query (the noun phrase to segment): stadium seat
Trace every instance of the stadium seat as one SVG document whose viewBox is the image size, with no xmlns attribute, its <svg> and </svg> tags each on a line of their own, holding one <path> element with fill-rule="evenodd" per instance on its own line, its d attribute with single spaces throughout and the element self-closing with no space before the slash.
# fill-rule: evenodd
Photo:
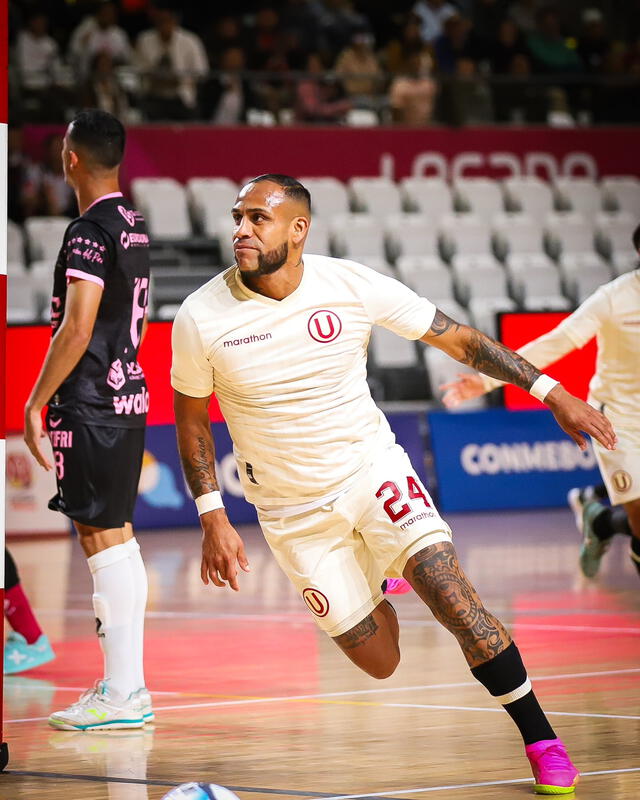
<svg viewBox="0 0 640 800">
<path fill-rule="evenodd" d="M 403 282 L 418 294 L 432 301 L 445 299 L 450 300 L 454 300 L 454 294 L 453 277 L 451 271 L 443 266 L 439 268 L 426 270 L 420 268 L 412 270 L 408 269 L 399 270 L 400 276 Z"/>
<path fill-rule="evenodd" d="M 49 310 L 50 308 L 53 287 L 54 269 L 54 264 L 48 260 L 39 260 L 31 263 L 29 270 L 30 279 L 34 294 L 34 298 L 37 308 L 39 314 Z"/>
<path fill-rule="evenodd" d="M 401 256 L 395 261 L 395 266 L 400 276 L 411 273 L 415 271 L 419 271 L 440 270 L 446 266 L 439 256 Z"/>
<path fill-rule="evenodd" d="M 220 253 L 221 263 L 225 268 L 235 263 L 235 255 L 233 249 L 233 221 L 230 215 L 219 216 L 216 222 L 214 228 Z"/>
<path fill-rule="evenodd" d="M 443 241 L 443 247 L 448 256 L 485 255 L 492 255 L 492 246 L 490 233 L 487 223 L 481 218 L 475 215 L 447 215 L 440 220 L 439 228 Z"/>
<path fill-rule="evenodd" d="M 66 217 L 30 217 L 25 222 L 25 231 L 27 239 L 29 256 L 30 261 L 44 259 L 55 262 L 63 242 L 64 235 L 71 219 Z"/>
<path fill-rule="evenodd" d="M 400 185 L 405 204 L 408 210 L 419 212 L 424 215 L 433 223 L 446 214 L 451 214 L 453 210 L 452 197 L 450 187 L 443 179 L 435 178 L 409 177 L 401 180 Z"/>
<path fill-rule="evenodd" d="M 8 218 L 7 223 L 7 262 L 16 264 L 17 263 L 24 264 L 25 260 L 24 241 L 24 235 L 21 227 Z"/>
<path fill-rule="evenodd" d="M 305 252 L 321 255 L 331 255 L 330 240 L 328 226 L 326 222 L 320 218 L 312 219 L 305 245 Z"/>
<path fill-rule="evenodd" d="M 640 179 L 630 176 L 624 176 L 616 177 L 612 176 L 603 178 L 600 186 L 604 205 L 619 211 L 631 214 L 636 220 L 640 220 Z"/>
<path fill-rule="evenodd" d="M 35 321 L 38 315 L 37 301 L 31 276 L 28 272 L 21 270 L 17 265 L 8 273 L 7 282 L 7 318 L 9 322 L 18 322 Z"/>
<path fill-rule="evenodd" d="M 580 302 L 598 286 L 611 280 L 612 276 L 610 267 L 595 253 L 581 254 L 567 254 L 562 256 L 559 263 L 564 282 L 565 292 L 576 304 Z"/>
<path fill-rule="evenodd" d="M 367 256 L 359 257 L 356 253 L 352 256 L 349 256 L 349 260 L 353 260 L 378 272 L 389 277 L 397 278 L 393 267 L 383 258 L 371 256 Z"/>
<path fill-rule="evenodd" d="M 336 215 L 348 213 L 350 209 L 347 189 L 343 183 L 332 177 L 300 177 L 299 180 L 311 194 L 311 203 L 312 215 L 327 220 Z"/>
<path fill-rule="evenodd" d="M 157 320 L 166 321 L 173 321 L 181 306 L 181 304 L 163 304 L 157 308 L 154 315 Z"/>
<path fill-rule="evenodd" d="M 596 243 L 598 251 L 606 258 L 610 258 L 613 253 L 621 253 L 633 251 L 632 236 L 639 219 L 626 212 L 621 212 L 613 215 L 607 214 L 598 214 L 595 219 L 596 233 Z"/>
<path fill-rule="evenodd" d="M 505 264 L 509 270 L 513 273 L 526 270 L 551 267 L 555 268 L 555 265 L 551 258 L 545 253 L 520 253 L 507 256 Z"/>
<path fill-rule="evenodd" d="M 611 280 L 611 275 L 607 267 L 604 264 L 599 268 L 582 269 L 575 272 L 571 279 L 571 289 L 575 303 L 580 304 L 596 290 L 600 286 Z"/>
<path fill-rule="evenodd" d="M 502 266 L 493 255 L 487 254 L 481 255 L 455 255 L 451 261 L 451 266 L 455 275 L 463 275 L 470 272 L 478 272 L 484 270 L 503 272 Z"/>
<path fill-rule="evenodd" d="M 183 186 L 172 178 L 139 178 L 131 181 L 131 190 L 134 203 L 144 216 L 151 236 L 155 239 L 185 239 L 192 236 L 192 228 L 189 215 L 186 192 Z"/>
<path fill-rule="evenodd" d="M 552 192 L 548 184 L 540 179 L 533 177 L 512 178 L 506 179 L 503 183 L 506 205 L 509 210 L 519 211 L 540 222 L 553 210 L 553 197 Z"/>
<path fill-rule="evenodd" d="M 503 197 L 499 184 L 495 181 L 487 178 L 462 178 L 454 181 L 454 197 L 459 210 L 468 211 L 487 221 L 504 210 Z"/>
<path fill-rule="evenodd" d="M 370 370 L 381 389 L 382 396 L 378 398 L 387 401 L 425 400 L 429 395 L 429 387 L 425 370 L 420 362 L 415 343 L 397 335 L 383 327 L 373 326 L 369 348 Z"/>
<path fill-rule="evenodd" d="M 502 260 L 506 260 L 515 255 L 537 255 L 543 253 L 543 239 L 542 226 L 533 218 L 527 215 L 519 214 L 498 214 L 492 220 L 492 229 L 494 233 L 495 247 Z"/>
<path fill-rule="evenodd" d="M 216 228 L 219 217 L 227 214 L 231 220 L 231 209 L 237 197 L 238 189 L 237 184 L 226 178 L 192 178 L 187 183 L 187 196 L 193 217 L 199 228 L 205 236 L 213 238 L 216 236 Z"/>
<path fill-rule="evenodd" d="M 481 269 L 470 269 L 456 274 L 456 283 L 459 297 L 467 306 L 477 327 L 492 336 L 496 335 L 495 315 L 497 311 L 515 310 L 515 303 L 509 296 L 506 275 L 503 269 L 498 266 Z"/>
<path fill-rule="evenodd" d="M 634 251 L 628 251 L 626 252 L 613 252 L 610 259 L 611 266 L 614 276 L 618 276 L 637 268 L 638 268 L 638 257 L 632 253 Z"/>
<path fill-rule="evenodd" d="M 423 352 L 423 357 L 428 375 L 433 397 L 441 407 L 443 392 L 438 388 L 443 384 L 456 380 L 461 373 L 468 373 L 475 374 L 475 370 L 456 361 L 440 350 L 434 347 L 426 346 Z M 456 410 L 462 412 L 486 407 L 487 401 L 484 395 L 466 402 Z"/>
<path fill-rule="evenodd" d="M 398 257 L 410 257 L 414 256 L 435 257 L 438 253 L 438 232 L 436 227 L 425 214 L 406 213 L 393 215 L 386 218 L 384 227 L 386 238 L 387 252 L 391 260 L 395 261 Z"/>
<path fill-rule="evenodd" d="M 526 310 L 540 310 L 544 309 L 561 310 L 569 308 L 571 304 L 567 298 L 563 296 L 559 272 L 553 265 L 548 267 L 525 271 L 519 271 L 511 276 L 512 293 L 517 302 Z"/>
<path fill-rule="evenodd" d="M 582 214 L 586 219 L 592 219 L 602 208 L 602 200 L 599 188 L 591 178 L 560 178 L 555 181 L 554 186 L 557 208 Z"/>
<path fill-rule="evenodd" d="M 545 225 L 547 250 L 554 259 L 561 255 L 570 254 L 585 254 L 594 252 L 594 245 L 593 228 L 582 215 L 575 213 L 551 214 L 547 216 Z"/>
<path fill-rule="evenodd" d="M 367 213 L 373 217 L 380 220 L 390 215 L 402 213 L 402 202 L 399 189 L 392 180 L 382 177 L 355 177 L 349 180 L 349 187 L 353 201 L 353 209 Z"/>
<path fill-rule="evenodd" d="M 382 225 L 370 215 L 361 213 L 353 213 L 334 216 L 330 225 L 333 251 L 339 256 L 356 260 L 356 256 L 360 259 L 371 257 L 384 259 L 386 258 Z"/>
<path fill-rule="evenodd" d="M 152 274 L 150 296 L 153 303 L 153 308 L 157 309 L 164 305 L 180 305 L 186 297 L 215 276 L 215 270 L 205 269 L 198 270 L 192 269 L 181 273 L 178 275 L 160 272 Z"/>
</svg>

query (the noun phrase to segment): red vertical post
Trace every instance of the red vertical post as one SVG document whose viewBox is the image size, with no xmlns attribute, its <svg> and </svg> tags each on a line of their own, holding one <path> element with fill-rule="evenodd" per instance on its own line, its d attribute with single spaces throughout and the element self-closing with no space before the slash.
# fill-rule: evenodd
<svg viewBox="0 0 640 800">
<path fill-rule="evenodd" d="M 5 388 L 6 384 L 5 365 L 5 351 L 7 306 L 6 302 L 7 292 L 7 179 L 8 163 L 7 158 L 8 86 L 8 0 L 0 0 L 0 375 L 2 379 L 0 394 L 0 542 L 2 546 L 2 554 L 0 562 L 0 598 L 4 612 L 4 554 L 5 534 Z M 4 702 L 4 680 L 0 684 L 0 770 L 4 770 L 8 762 L 8 748 L 3 736 Z M 0 614 L 0 642 L 4 642 L 4 613 Z"/>
</svg>

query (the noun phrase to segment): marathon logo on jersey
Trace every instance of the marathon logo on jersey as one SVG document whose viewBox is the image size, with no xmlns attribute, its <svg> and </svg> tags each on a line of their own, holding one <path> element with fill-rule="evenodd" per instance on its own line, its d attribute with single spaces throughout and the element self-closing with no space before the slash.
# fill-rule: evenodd
<svg viewBox="0 0 640 800">
<path fill-rule="evenodd" d="M 222 343 L 224 347 L 233 347 L 265 340 L 272 339 L 272 334 L 270 333 L 254 334 L 242 338 L 226 340 Z"/>
<path fill-rule="evenodd" d="M 597 462 L 592 447 L 582 452 L 571 441 L 539 441 L 538 442 L 467 444 L 460 453 L 461 465 L 466 473 L 472 476 L 535 472 L 571 472 L 577 469 L 592 470 Z"/>
<path fill-rule="evenodd" d="M 149 393 L 144 386 L 138 393 L 113 397 L 114 410 L 117 415 L 122 415 L 129 416 L 133 414 L 140 415 L 148 412 L 150 404 Z"/>
<path fill-rule="evenodd" d="M 110 366 L 106 381 L 108 385 L 117 391 L 123 387 L 126 381 L 124 373 L 122 361 L 117 358 Z"/>
<path fill-rule="evenodd" d="M 123 230 L 120 236 L 120 243 L 125 250 L 131 247 L 149 247 L 149 238 L 147 234 L 130 232 Z"/>
</svg>

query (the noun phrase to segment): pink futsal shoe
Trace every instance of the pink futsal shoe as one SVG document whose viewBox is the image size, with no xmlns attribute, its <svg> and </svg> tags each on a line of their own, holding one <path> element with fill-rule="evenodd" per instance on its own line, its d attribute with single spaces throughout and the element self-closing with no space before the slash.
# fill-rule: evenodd
<svg viewBox="0 0 640 800">
<path fill-rule="evenodd" d="M 526 754 L 530 762 L 534 777 L 534 792 L 539 794 L 556 795 L 569 794 L 573 792 L 579 779 L 579 772 L 572 763 L 561 740 L 557 738 L 552 740 L 542 740 L 525 747 Z"/>
<path fill-rule="evenodd" d="M 397 595 L 406 593 L 410 591 L 412 587 L 405 579 L 399 578 L 387 578 L 383 581 L 382 588 L 384 595 L 395 594 Z"/>
</svg>

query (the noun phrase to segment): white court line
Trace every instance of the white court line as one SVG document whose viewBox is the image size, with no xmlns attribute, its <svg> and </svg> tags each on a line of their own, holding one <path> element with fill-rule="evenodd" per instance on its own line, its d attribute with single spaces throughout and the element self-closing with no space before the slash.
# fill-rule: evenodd
<svg viewBox="0 0 640 800">
<path fill-rule="evenodd" d="M 367 695 L 368 694 L 384 694 L 401 691 L 415 691 L 431 689 L 474 687 L 480 688 L 480 684 L 476 681 L 408 686 L 400 687 L 388 687 L 365 690 L 359 690 L 290 696 L 262 697 L 223 701 L 217 701 L 170 706 L 156 707 L 156 711 L 165 711 L 185 709 L 250 705 L 262 703 L 285 702 Z M 601 672 L 570 673 L 542 676 L 531 679 L 535 682 L 544 680 L 573 679 L 634 673 L 640 672 L 640 668 L 628 668 L 630 669 L 599 671 Z M 39 721 L 48 719 L 48 717 L 5 719 L 6 724 Z M 569 712 L 547 712 L 551 713 L 585 717 L 598 717 L 607 715 L 573 713 Z M 493 711 L 503 711 L 499 708 L 483 709 Z M 152 692 L 152 695 L 170 693 Z M 612 718 L 628 719 L 628 717 L 613 717 Z M 471 708 L 463 710 L 484 710 Z M 430 706 L 414 706 L 426 708 Z M 440 705 L 436 708 L 445 708 Z"/>
<path fill-rule="evenodd" d="M 404 790 L 391 790 L 383 792 L 357 794 L 347 795 L 340 795 L 323 798 L 323 800 L 358 800 L 359 798 L 382 797 L 393 797 L 410 794 L 443 791 L 448 790 L 478 788 L 488 786 L 511 785 L 532 782 L 532 777 L 516 779 L 489 781 L 429 787 L 423 787 Z M 640 771 L 640 767 L 634 767 L 632 768 L 625 768 L 585 772 L 581 772 L 581 777 L 631 773 Z"/>
<path fill-rule="evenodd" d="M 12 689 L 25 689 L 30 692 L 39 691 L 43 692 L 60 691 L 64 691 L 83 692 L 87 690 L 87 686 L 82 687 L 50 685 L 48 686 L 31 686 L 28 684 L 22 684 L 16 683 L 12 680 L 10 684 L 5 683 L 5 691 L 8 695 Z M 182 695 L 185 693 L 178 691 L 154 691 L 153 695 L 162 695 L 171 696 Z"/>
<path fill-rule="evenodd" d="M 474 707 L 432 704 L 386 703 L 376 704 L 381 707 L 402 708 L 418 708 L 436 710 L 468 711 L 485 712 L 506 713 L 503 707 Z M 636 720 L 640 720 L 640 715 L 618 715 L 595 713 L 553 711 L 545 710 L 546 716 L 566 716 L 588 718 L 625 719 Z"/>
</svg>

